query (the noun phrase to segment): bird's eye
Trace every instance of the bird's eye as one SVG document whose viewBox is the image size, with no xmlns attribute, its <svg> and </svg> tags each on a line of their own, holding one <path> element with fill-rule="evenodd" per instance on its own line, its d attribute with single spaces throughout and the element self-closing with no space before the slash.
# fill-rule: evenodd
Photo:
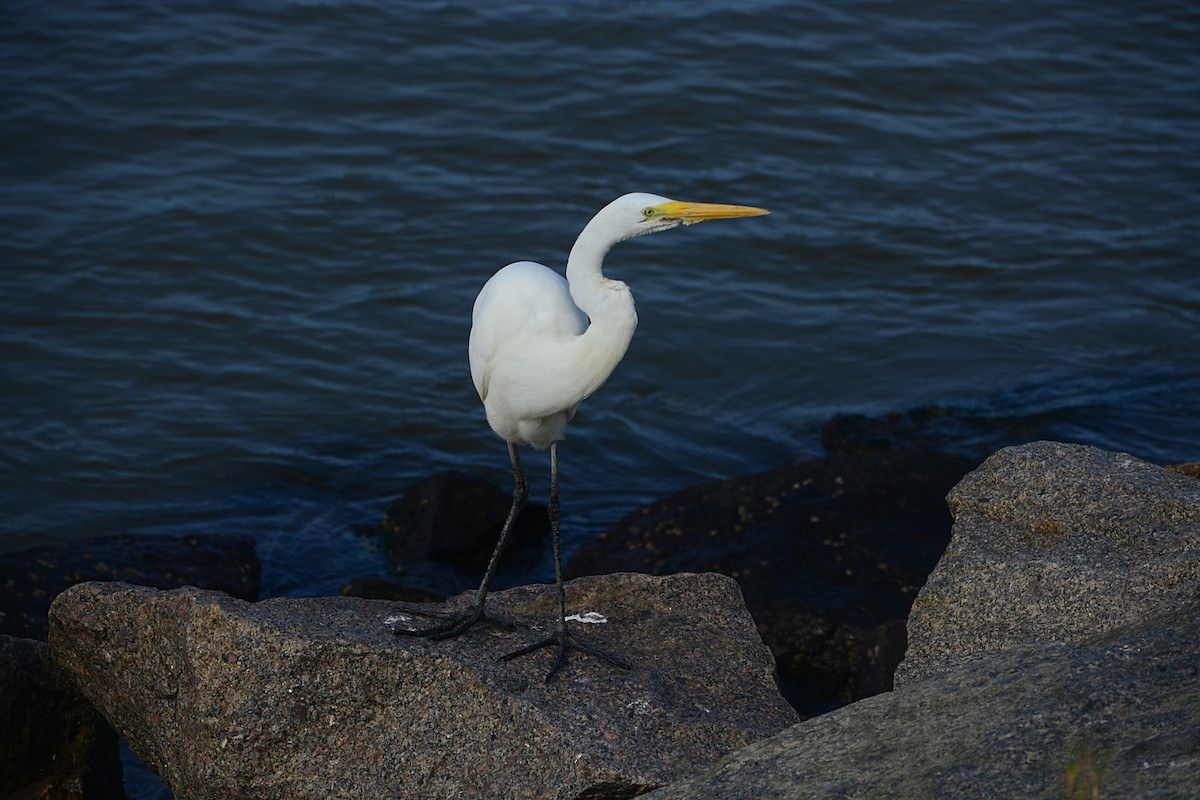
<svg viewBox="0 0 1200 800">
<path fill-rule="evenodd" d="M 651 218 L 655 216 L 657 210 L 653 207 L 647 207 L 642 210 L 643 216 L 647 218 Z"/>
</svg>

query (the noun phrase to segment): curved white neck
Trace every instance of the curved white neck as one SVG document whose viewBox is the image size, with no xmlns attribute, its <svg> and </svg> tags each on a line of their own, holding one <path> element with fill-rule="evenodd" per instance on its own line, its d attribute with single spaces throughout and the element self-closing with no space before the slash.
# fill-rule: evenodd
<svg viewBox="0 0 1200 800">
<path fill-rule="evenodd" d="M 623 238 L 612 234 L 602 217 L 598 216 L 585 227 L 574 244 L 567 262 L 566 275 L 573 301 L 588 316 L 590 323 L 587 329 L 579 338 L 580 358 L 588 362 L 593 373 L 585 396 L 600 386 L 624 356 L 637 325 L 637 317 L 633 297 L 627 285 L 622 282 L 606 278 L 602 272 L 603 260 L 611 248 Z"/>
<path fill-rule="evenodd" d="M 571 250 L 567 261 L 566 276 L 574 302 L 591 317 L 590 302 L 598 289 L 607 279 L 602 273 L 603 260 L 617 241 L 606 231 L 601 219 L 598 215 L 588 223 L 578 237 Z"/>
</svg>

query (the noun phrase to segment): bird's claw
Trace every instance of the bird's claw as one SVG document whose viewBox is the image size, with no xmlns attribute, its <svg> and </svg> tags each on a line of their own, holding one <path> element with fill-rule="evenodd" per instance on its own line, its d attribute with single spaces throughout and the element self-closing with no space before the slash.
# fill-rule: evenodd
<svg viewBox="0 0 1200 800">
<path fill-rule="evenodd" d="M 508 661 L 546 647 L 558 646 L 558 653 L 554 664 L 544 679 L 544 683 L 549 683 L 565 662 L 568 651 L 576 650 L 593 656 L 623 670 L 630 670 L 632 666 L 621 658 L 605 650 L 576 638 L 564 628 L 547 638 L 501 656 L 499 660 Z"/>
<path fill-rule="evenodd" d="M 459 636 L 479 622 L 487 622 L 497 624 L 511 630 L 521 626 L 509 620 L 484 613 L 482 605 L 472 605 L 462 612 L 452 612 L 428 609 L 408 604 L 400 604 L 405 611 L 444 620 L 440 623 L 427 628 L 410 629 L 395 627 L 392 632 L 398 635 L 421 637 L 436 641 L 441 641 Z"/>
</svg>

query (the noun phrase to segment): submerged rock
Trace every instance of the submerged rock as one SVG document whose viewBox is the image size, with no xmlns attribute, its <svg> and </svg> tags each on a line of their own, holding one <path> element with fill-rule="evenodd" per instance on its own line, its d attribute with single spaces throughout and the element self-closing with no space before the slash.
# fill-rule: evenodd
<svg viewBox="0 0 1200 800">
<path fill-rule="evenodd" d="M 450 470 L 437 473 L 409 487 L 401 498 L 391 505 L 381 526 L 386 554 L 394 569 L 402 573 L 416 562 L 438 561 L 450 564 L 468 574 L 482 576 L 511 506 L 512 495 L 484 479 Z M 549 522 L 545 505 L 528 503 L 518 517 L 500 565 L 505 569 L 524 559 L 539 559 L 549 531 Z"/>
<path fill-rule="evenodd" d="M 441 602 L 451 597 L 478 586 L 478 582 L 450 564 L 436 561 L 415 561 L 393 574 L 367 576 L 351 580 L 341 588 L 340 595 L 385 600 L 395 600 L 411 602 Z"/>
<path fill-rule="evenodd" d="M 203 798 L 631 797 L 687 775 L 720 755 L 786 728 L 798 718 L 778 694 L 770 652 L 762 644 L 733 581 L 716 575 L 618 575 L 576 580 L 567 586 L 570 611 L 600 611 L 608 623 L 576 626 L 577 634 L 633 662 L 628 672 L 576 652 L 551 684 L 542 682 L 555 654 L 547 649 L 506 663 L 496 658 L 546 634 L 556 602 L 552 586 L 522 587 L 490 596 L 489 612 L 533 626 L 533 631 L 483 623 L 459 638 L 440 643 L 394 635 L 394 625 L 427 624 L 385 602 L 353 598 L 277 599 L 251 604 L 218 593 L 187 589 L 165 592 L 119 584 L 83 584 L 64 593 L 51 608 L 51 643 L 56 659 L 181 800 Z"/>
<path fill-rule="evenodd" d="M 189 585 L 213 589 L 246 599 L 256 599 L 260 588 L 261 569 L 252 537 L 238 535 L 115 536 L 84 539 L 0 555 L 0 633 L 45 640 L 48 628 L 47 613 L 53 598 L 73 584 L 91 581 L 123 581 L 161 588 Z"/>
<path fill-rule="evenodd" d="M 0 634 L 0 796 L 7 798 L 53 798 L 65 800 L 125 800 L 117 735 L 63 672 L 53 665 L 47 643 Z"/>
</svg>

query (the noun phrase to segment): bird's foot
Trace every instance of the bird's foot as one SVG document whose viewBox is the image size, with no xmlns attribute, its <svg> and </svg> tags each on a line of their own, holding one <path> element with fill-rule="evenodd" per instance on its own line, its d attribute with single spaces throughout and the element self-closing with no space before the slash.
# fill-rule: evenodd
<svg viewBox="0 0 1200 800">
<path fill-rule="evenodd" d="M 528 654 L 545 647 L 557 646 L 558 653 L 554 664 L 543 681 L 549 683 L 565 662 L 567 654 L 570 650 L 576 650 L 593 656 L 621 669 L 628 670 L 632 668 L 630 664 L 619 657 L 603 649 L 576 638 L 564 626 L 547 638 L 501 656 L 501 660 L 508 661 Z"/>
<path fill-rule="evenodd" d="M 416 604 L 398 603 L 399 607 L 406 612 L 442 620 L 442 622 L 426 628 L 410 629 L 397 627 L 393 629 L 393 634 L 428 638 L 437 642 L 459 636 L 479 622 L 495 623 L 512 630 L 520 626 L 515 623 L 502 618 L 486 614 L 482 604 L 474 603 L 461 612 L 442 611 L 429 609 Z"/>
</svg>

